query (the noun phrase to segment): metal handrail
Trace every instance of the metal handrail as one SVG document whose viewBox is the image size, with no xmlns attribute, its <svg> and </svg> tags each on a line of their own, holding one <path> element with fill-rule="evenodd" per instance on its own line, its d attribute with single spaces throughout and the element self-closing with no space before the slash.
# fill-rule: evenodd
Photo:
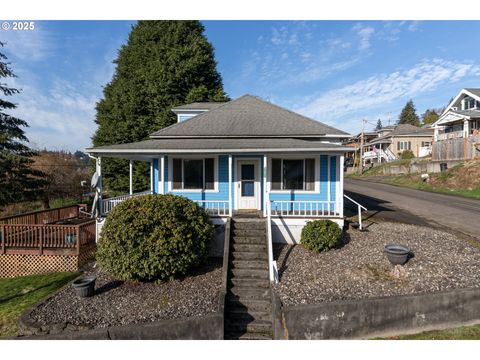
<svg viewBox="0 0 480 360">
<path fill-rule="evenodd" d="M 352 202 L 357 205 L 359 222 L 359 229 L 362 230 L 362 216 L 361 211 L 362 209 L 366 211 L 368 211 L 368 209 L 354 200 L 348 196 L 344 194 L 342 195 L 348 200 Z"/>
<path fill-rule="evenodd" d="M 271 217 L 271 204 L 268 198 L 266 202 L 267 216 L 267 231 L 268 251 L 269 273 L 269 278 L 271 282 L 278 283 L 279 280 L 277 267 L 275 262 L 273 259 L 273 242 L 272 238 Z"/>
</svg>

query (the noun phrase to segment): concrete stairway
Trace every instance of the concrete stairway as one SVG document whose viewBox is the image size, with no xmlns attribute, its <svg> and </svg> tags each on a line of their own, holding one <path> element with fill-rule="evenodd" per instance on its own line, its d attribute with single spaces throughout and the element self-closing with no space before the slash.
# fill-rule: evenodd
<svg viewBox="0 0 480 360">
<path fill-rule="evenodd" d="M 225 339 L 256 339 L 260 340 L 273 338 L 272 321 L 271 296 L 268 268 L 268 254 L 266 230 L 266 219 L 235 217 L 232 220 L 232 230 L 229 260 L 228 290 L 226 300 L 225 329 Z"/>
</svg>

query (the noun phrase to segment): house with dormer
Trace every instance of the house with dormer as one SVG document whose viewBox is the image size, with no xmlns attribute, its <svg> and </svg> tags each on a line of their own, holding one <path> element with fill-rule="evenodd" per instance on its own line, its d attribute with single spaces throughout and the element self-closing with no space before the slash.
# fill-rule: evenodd
<svg viewBox="0 0 480 360">
<path fill-rule="evenodd" d="M 456 96 L 445 109 L 438 120 L 432 126 L 434 130 L 434 140 L 432 152 L 432 159 L 437 161 L 456 160 L 468 160 L 480 157 L 480 88 L 463 88 Z"/>
</svg>

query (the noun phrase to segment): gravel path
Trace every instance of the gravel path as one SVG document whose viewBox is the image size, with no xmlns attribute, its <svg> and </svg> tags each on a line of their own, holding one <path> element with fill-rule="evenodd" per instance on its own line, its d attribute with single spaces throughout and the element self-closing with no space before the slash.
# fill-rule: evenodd
<svg viewBox="0 0 480 360">
<path fill-rule="evenodd" d="M 97 275 L 95 296 L 88 298 L 78 298 L 70 285 L 32 312 L 31 318 L 43 325 L 60 324 L 67 324 L 83 328 L 102 328 L 110 326 L 149 322 L 159 320 L 201 316 L 217 310 L 218 296 L 221 285 L 221 259 L 210 259 L 208 263 L 196 270 L 194 274 L 183 279 L 158 283 L 122 282 L 103 272 L 98 269 L 92 269 L 86 273 Z"/>
<path fill-rule="evenodd" d="M 317 253 L 307 250 L 301 246 L 290 246 L 286 245 L 275 247 L 275 256 L 281 277 L 280 283 L 276 285 L 276 289 L 285 305 L 307 304 L 338 300 L 346 300 L 406 294 L 433 292 L 457 288 L 480 287 L 480 250 L 448 233 L 425 227 L 394 223 L 378 223 L 370 225 L 368 232 L 348 231 L 346 235 L 346 244 L 340 248 L 321 253 Z M 415 255 L 402 267 L 398 267 L 395 272 L 383 252 L 384 245 L 398 243 L 408 245 Z"/>
</svg>

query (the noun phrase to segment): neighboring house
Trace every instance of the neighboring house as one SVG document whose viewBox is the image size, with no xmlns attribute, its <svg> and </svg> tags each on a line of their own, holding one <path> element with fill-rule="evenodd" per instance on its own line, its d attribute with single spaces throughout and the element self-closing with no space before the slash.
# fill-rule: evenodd
<svg viewBox="0 0 480 360">
<path fill-rule="evenodd" d="M 437 161 L 454 160 L 466 160 L 480 157 L 480 89 L 476 88 L 467 88 L 461 90 L 458 94 L 447 107 L 436 122 L 432 126 L 434 130 L 434 142 L 432 159 Z"/>
<path fill-rule="evenodd" d="M 308 219 L 331 219 L 343 227 L 343 172 L 344 152 L 352 150 L 340 144 L 349 137 L 347 133 L 249 95 L 226 103 L 197 103 L 180 106 L 173 109 L 178 117 L 178 123 L 153 133 L 148 140 L 132 143 L 104 146 L 86 149 L 87 153 L 97 158 L 97 175 L 101 174 L 101 158 L 111 157 L 151 162 L 151 188 L 149 193 L 182 195 L 195 201 L 211 215 L 214 224 L 221 226 L 227 219 L 236 213 L 250 212 L 263 218 L 271 214 L 273 241 L 293 243 L 299 241 L 301 230 Z M 100 199 L 101 211 L 99 223 L 117 203 L 135 195 L 131 185 L 130 194 L 114 198 Z M 101 176 L 97 187 L 101 190 Z M 130 177 L 133 171 L 130 164 Z"/>
<path fill-rule="evenodd" d="M 412 150 L 414 157 L 423 157 L 431 155 L 431 148 L 433 132 L 432 128 L 421 128 L 408 124 L 401 124 L 393 127 L 384 128 L 377 132 L 378 136 L 365 143 L 364 146 L 363 158 L 364 164 L 379 162 L 389 162 L 401 158 L 402 151 Z"/>
</svg>

